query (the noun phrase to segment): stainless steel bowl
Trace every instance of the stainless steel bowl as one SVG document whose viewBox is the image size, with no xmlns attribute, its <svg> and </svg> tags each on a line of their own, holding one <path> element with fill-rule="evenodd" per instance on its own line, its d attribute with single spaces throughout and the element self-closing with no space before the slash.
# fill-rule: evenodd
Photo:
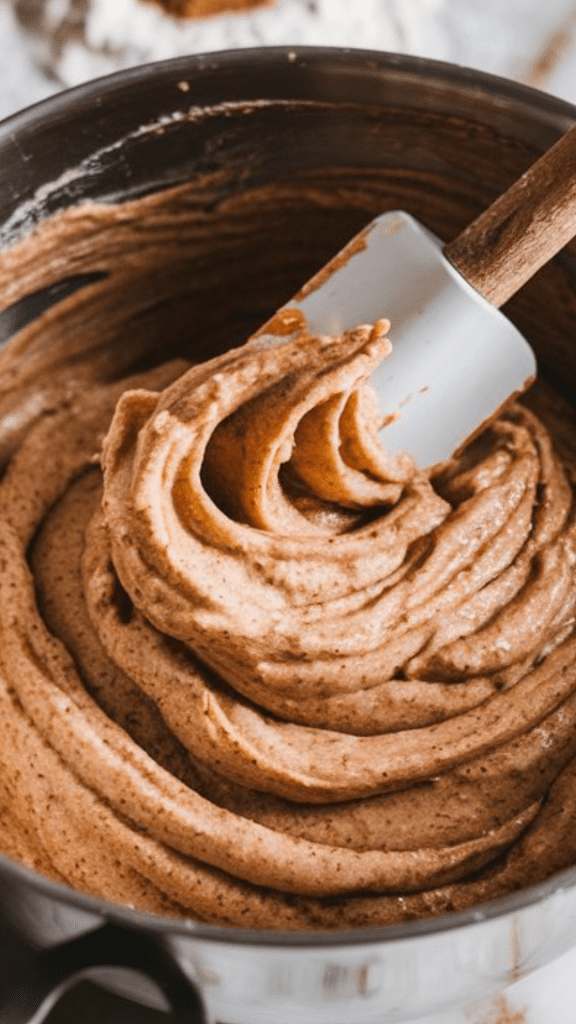
<svg viewBox="0 0 576 1024">
<path fill-rule="evenodd" d="M 122 73 L 63 93 L 0 124 L 0 242 L 6 246 L 53 212 L 87 199 L 119 201 L 183 181 L 203 171 L 233 166 L 244 168 L 226 185 L 230 193 L 316 168 L 376 169 L 389 183 L 390 206 L 404 205 L 442 237 L 451 237 L 573 123 L 576 112 L 570 105 L 506 81 L 461 68 L 391 54 L 329 49 L 260 49 L 183 58 Z M 576 867 L 535 887 L 465 912 L 399 926 L 332 934 L 287 934 L 229 930 L 145 915 L 69 890 L 0 857 L 0 902 L 5 912 L 43 951 L 34 970 L 3 995 L 0 1014 L 3 1024 L 42 1019 L 42 1012 L 64 987 L 96 966 L 125 964 L 148 974 L 163 989 L 178 1019 L 216 1020 L 228 1024 L 393 1024 L 456 1007 L 465 1009 L 576 945 Z M 542 371 L 570 397 L 576 383 L 576 348 L 570 336 L 576 325 L 576 259 L 568 248 L 509 304 L 507 311 L 535 347 Z M 79 282 L 66 280 L 0 314 L 0 330 L 5 337 Z M 366 219 L 366 211 L 350 209 L 350 215 L 327 232 L 325 259 Z M 141 981 L 130 989 L 141 1000 L 162 1005 L 157 989 Z M 306 247 L 290 271 L 296 286 L 309 276 Z M 271 290 L 251 312 L 255 322 L 281 298 Z M 226 268 L 222 268 L 222 302 L 226 295 Z M 288 258 L 279 246 L 278 261 Z"/>
</svg>

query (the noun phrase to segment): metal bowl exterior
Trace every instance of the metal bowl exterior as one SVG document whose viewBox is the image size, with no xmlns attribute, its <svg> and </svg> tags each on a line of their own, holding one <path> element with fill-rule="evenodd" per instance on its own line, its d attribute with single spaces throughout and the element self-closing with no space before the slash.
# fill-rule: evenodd
<svg viewBox="0 0 576 1024">
<path fill-rule="evenodd" d="M 237 186 L 270 181 L 300 167 L 344 165 L 379 167 L 398 158 L 392 149 L 383 150 L 377 134 L 367 132 L 364 116 L 381 110 L 438 124 L 460 118 L 473 126 L 478 152 L 489 155 L 473 169 L 446 159 L 447 174 L 474 184 L 475 201 L 484 206 L 539 152 L 548 147 L 575 120 L 576 109 L 549 96 L 479 73 L 423 60 L 354 50 L 278 49 L 234 52 L 183 58 L 122 73 L 59 95 L 0 124 L 0 244 L 8 244 L 52 212 L 85 199 L 119 200 L 170 185 L 245 153 L 256 154 L 249 173 Z M 25 933 L 42 946 L 52 945 L 111 920 L 131 931 L 140 930 L 157 935 L 201 992 L 210 1016 L 224 1024 L 292 1024 L 295 1018 L 310 1024 L 370 1024 L 406 1021 L 497 993 L 516 978 L 554 959 L 576 944 L 576 868 L 533 889 L 461 914 L 375 930 L 319 935 L 239 932 L 143 915 L 63 888 L 0 857 L 0 904 Z M 576 349 L 558 335 L 545 336 L 533 326 L 543 365 L 553 378 L 562 376 L 568 389 L 576 380 Z M 510 309 L 529 339 L 534 303 L 546 304 L 535 289 Z M 424 146 L 413 154 L 415 170 L 442 169 L 443 153 L 430 154 Z M 576 263 L 570 252 L 561 256 L 562 273 L 576 296 Z M 257 119 L 244 118 L 241 107 L 254 102 L 262 110 Z M 492 160 L 501 144 L 510 159 Z M 9 337 L 9 320 L 2 319 L 0 329 Z M 558 322 L 570 324 L 571 306 Z M 467 209 L 454 215 L 465 224 Z M 208 106 L 215 114 L 197 117 Z"/>
<path fill-rule="evenodd" d="M 392 1024 L 420 1020 L 424 1014 L 459 1012 L 456 1020 L 468 1021 L 472 1013 L 519 978 L 548 963 L 576 945 L 576 885 L 573 870 L 538 887 L 464 913 L 398 927 L 335 934 L 299 935 L 230 931 L 141 914 L 68 890 L 1 858 L 0 906 L 21 931 L 41 947 L 51 947 L 111 922 L 125 931 L 127 944 L 134 933 L 148 933 L 166 949 L 204 1001 L 207 1021 L 231 1024 L 293 1024 L 295 1019 L 311 1024 Z M 128 983 L 111 974 L 108 988 L 153 1007 L 165 1010 L 165 1002 L 152 984 Z"/>
</svg>

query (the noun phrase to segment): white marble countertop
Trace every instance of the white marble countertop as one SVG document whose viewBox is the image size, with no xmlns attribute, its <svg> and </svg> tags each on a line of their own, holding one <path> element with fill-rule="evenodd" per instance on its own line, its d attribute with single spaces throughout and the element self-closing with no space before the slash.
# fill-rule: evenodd
<svg viewBox="0 0 576 1024">
<path fill-rule="evenodd" d="M 469 0 L 353 0 L 314 0 L 313 6 L 304 0 L 278 0 L 243 23 L 233 16 L 207 19 L 187 30 L 183 51 L 209 51 L 237 45 L 331 44 L 386 49 L 455 62 L 523 81 L 576 103 L 576 0 Z M 15 24 L 9 0 L 0 0 L 0 119 L 56 91 L 58 85 L 35 67 L 24 37 Z M 138 54 L 144 52 L 134 25 L 133 12 L 137 0 L 101 0 L 92 6 L 100 13 L 91 17 L 92 35 L 106 44 L 106 31 L 125 34 L 128 45 L 122 66 L 138 62 Z M 181 23 L 157 15 L 154 5 L 138 3 L 140 28 L 145 24 L 148 38 L 154 37 L 153 28 L 160 26 L 151 52 L 154 60 L 173 55 Z M 72 48 L 65 67 L 67 83 L 74 84 L 113 69 L 112 60 L 90 60 Z M 67 0 L 50 1 L 48 7 L 66 8 Z"/>
<path fill-rule="evenodd" d="M 261 42 L 281 44 L 325 43 L 390 49 L 455 62 L 526 82 L 576 103 L 576 0 L 436 0 L 320 0 L 316 4 L 316 17 L 297 19 L 298 0 L 280 0 L 255 21 L 259 35 L 246 38 L 246 45 Z M 420 1024 L 576 1024 L 576 951 L 512 986 L 501 1001 L 477 1010 L 430 1019 Z M 7 0 L 0 0 L 0 119 L 60 88 L 34 65 L 24 37 L 17 28 Z M 197 30 L 190 48 L 198 50 L 217 49 L 243 41 L 230 19 L 213 19 Z M 100 72 L 98 68 L 77 62 L 68 79 L 79 81 Z M 118 12 L 134 0 L 114 0 Z M 156 57 L 170 55 L 162 50 L 160 44 Z"/>
</svg>

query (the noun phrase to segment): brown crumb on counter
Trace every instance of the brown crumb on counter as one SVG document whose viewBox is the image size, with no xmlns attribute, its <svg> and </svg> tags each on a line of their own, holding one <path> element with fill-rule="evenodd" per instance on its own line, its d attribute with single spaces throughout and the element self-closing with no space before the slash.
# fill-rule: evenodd
<svg viewBox="0 0 576 1024">
<path fill-rule="evenodd" d="M 528 1024 L 525 1014 L 525 1010 L 513 1010 L 505 997 L 499 997 L 489 1018 L 484 1018 L 477 1024 Z"/>
<path fill-rule="evenodd" d="M 576 7 L 570 14 L 563 25 L 553 33 L 546 41 L 544 46 L 524 76 L 522 81 L 533 87 L 543 87 L 545 83 L 569 46 L 576 28 Z"/>
</svg>

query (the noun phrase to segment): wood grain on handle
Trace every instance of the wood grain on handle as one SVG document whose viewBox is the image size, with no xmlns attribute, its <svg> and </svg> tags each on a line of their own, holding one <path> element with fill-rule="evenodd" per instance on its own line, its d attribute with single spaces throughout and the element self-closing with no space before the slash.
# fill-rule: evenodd
<svg viewBox="0 0 576 1024">
<path fill-rule="evenodd" d="M 452 242 L 445 245 L 444 252 L 451 263 L 474 288 L 494 305 L 500 307 L 515 293 L 576 234 L 576 124 L 511 187 Z"/>
</svg>

